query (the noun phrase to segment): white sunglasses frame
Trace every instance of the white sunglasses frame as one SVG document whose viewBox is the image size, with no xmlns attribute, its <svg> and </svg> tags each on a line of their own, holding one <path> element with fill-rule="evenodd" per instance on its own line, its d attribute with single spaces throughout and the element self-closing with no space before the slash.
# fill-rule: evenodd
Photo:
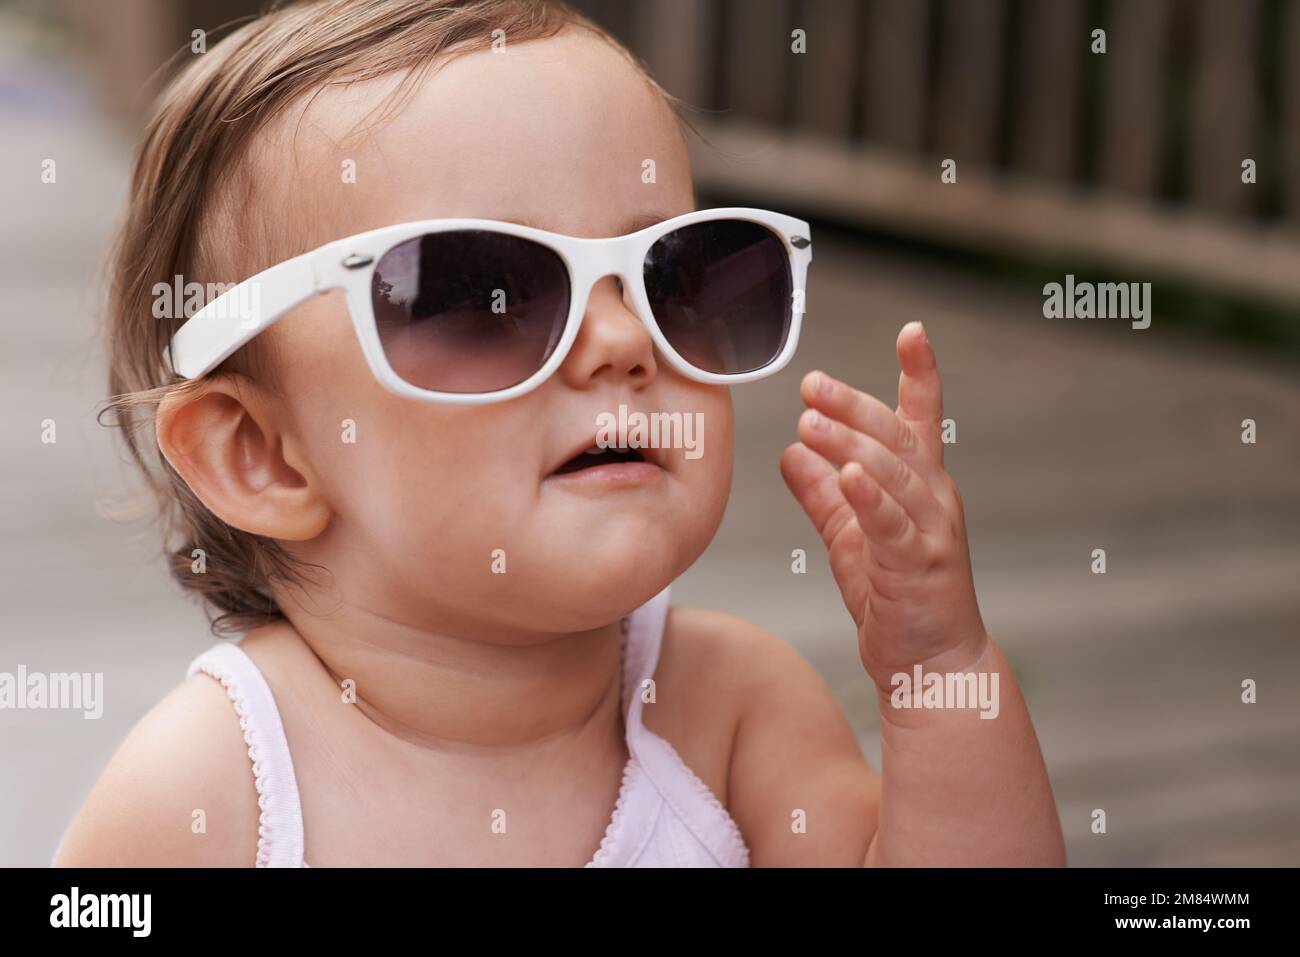
<svg viewBox="0 0 1300 957">
<path fill-rule="evenodd" d="M 679 373 L 696 381 L 726 385 L 757 380 L 780 371 L 794 355 L 803 319 L 807 270 L 812 257 L 808 223 L 770 210 L 727 206 L 680 215 L 620 237 L 597 239 L 572 237 L 503 221 L 459 218 L 418 221 L 389 226 L 340 239 L 266 269 L 214 298 L 182 325 L 164 351 L 164 360 L 179 378 L 200 378 L 299 304 L 315 296 L 341 287 L 365 359 L 377 381 L 391 393 L 423 401 L 469 406 L 504 401 L 529 393 L 548 379 L 564 361 L 577 337 L 594 283 L 607 276 L 618 276 L 656 347 Z M 509 388 L 485 393 L 440 392 L 415 386 L 396 374 L 385 355 L 374 316 L 371 295 L 372 275 L 384 253 L 401 243 L 425 234 L 457 230 L 489 230 L 534 241 L 557 253 L 568 271 L 571 301 L 561 338 L 546 362 L 529 378 Z M 709 373 L 686 362 L 667 341 L 655 322 L 644 286 L 643 264 L 647 251 L 664 235 L 692 224 L 734 218 L 764 225 L 782 240 L 789 258 L 792 285 L 791 322 L 781 353 L 760 369 L 734 374 Z M 257 290 L 254 315 L 245 308 L 250 286 Z"/>
</svg>

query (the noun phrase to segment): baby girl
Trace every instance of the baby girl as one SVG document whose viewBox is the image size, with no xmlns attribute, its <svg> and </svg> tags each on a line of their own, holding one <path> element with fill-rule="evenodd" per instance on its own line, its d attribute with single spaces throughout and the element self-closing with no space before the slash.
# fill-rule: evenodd
<svg viewBox="0 0 1300 957">
<path fill-rule="evenodd" d="M 825 543 L 882 721 L 882 773 L 872 770 L 823 679 L 781 639 L 736 616 L 669 605 L 669 585 L 701 556 L 721 522 L 732 478 L 732 386 L 780 371 L 797 347 L 812 237 L 798 218 L 758 209 L 698 209 L 676 104 L 611 37 L 561 4 L 520 0 L 319 0 L 283 7 L 242 27 L 188 65 L 165 93 L 141 145 L 115 262 L 109 314 L 113 407 L 132 453 L 159 495 L 177 579 L 204 598 L 222 630 L 243 636 L 199 655 L 185 680 L 137 724 L 66 833 L 55 862 L 70 865 L 528 865 L 699 866 L 1051 865 L 1064 863 L 1061 832 L 1042 756 L 1020 691 L 976 604 L 960 497 L 943 463 L 941 386 L 934 351 L 919 323 L 900 330 L 897 408 L 818 371 L 802 378 L 803 413 L 779 471 Z M 610 441 L 600 423 L 640 415 L 703 425 L 697 442 Z M 177 277 L 238 285 L 192 314 L 154 316 L 154 288 Z"/>
</svg>

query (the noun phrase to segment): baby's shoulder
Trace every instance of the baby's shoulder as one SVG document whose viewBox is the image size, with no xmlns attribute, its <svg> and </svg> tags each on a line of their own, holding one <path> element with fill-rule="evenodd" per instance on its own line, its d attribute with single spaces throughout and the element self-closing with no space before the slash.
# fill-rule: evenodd
<svg viewBox="0 0 1300 957">
<path fill-rule="evenodd" d="M 66 833 L 54 860 L 55 866 L 251 866 L 255 861 L 259 809 L 244 736 L 228 695 L 222 685 L 201 673 L 187 678 L 137 722 L 109 762 Z"/>
<path fill-rule="evenodd" d="M 675 606 L 669 612 L 655 675 L 655 707 L 643 709 L 648 728 L 671 742 L 684 760 L 726 802 L 736 744 L 741 727 L 755 707 L 770 708 L 774 695 L 795 702 L 825 696 L 824 683 L 817 672 L 793 647 L 771 632 L 738 616 L 715 610 Z"/>
<path fill-rule="evenodd" d="M 739 616 L 715 610 L 674 606 L 669 612 L 656 676 L 664 675 L 709 698 L 715 707 L 724 700 L 740 707 L 756 691 L 770 688 L 773 682 L 791 683 L 820 682 L 820 677 L 808 662 L 788 643 L 773 633 Z"/>
<path fill-rule="evenodd" d="M 817 670 L 784 640 L 759 626 L 727 613 L 675 607 L 670 613 L 656 682 L 659 701 L 681 698 L 654 718 L 685 759 L 687 750 L 714 778 L 700 774 L 724 803 L 744 834 L 754 863 L 802 866 L 819 863 L 860 866 L 874 830 L 880 780 L 867 764 L 855 736 L 834 694 Z M 791 840 L 791 808 L 802 808 L 829 823 L 816 839 Z"/>
</svg>

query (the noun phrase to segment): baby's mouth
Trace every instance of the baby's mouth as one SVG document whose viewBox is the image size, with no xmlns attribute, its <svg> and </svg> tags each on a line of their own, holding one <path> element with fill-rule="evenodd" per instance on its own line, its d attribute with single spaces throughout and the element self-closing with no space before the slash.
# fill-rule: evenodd
<svg viewBox="0 0 1300 957">
<path fill-rule="evenodd" d="M 560 465 L 552 474 L 557 475 L 569 474 L 602 466 L 646 461 L 645 456 L 637 448 L 620 448 L 616 447 L 604 448 L 593 445 Z"/>
</svg>

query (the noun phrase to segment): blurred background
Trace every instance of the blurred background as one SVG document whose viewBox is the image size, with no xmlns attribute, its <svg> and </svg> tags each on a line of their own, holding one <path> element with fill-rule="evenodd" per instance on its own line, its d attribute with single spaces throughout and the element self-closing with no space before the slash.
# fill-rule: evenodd
<svg viewBox="0 0 1300 957">
<path fill-rule="evenodd" d="M 575 4 L 628 43 L 667 89 L 692 105 L 692 151 L 702 205 L 764 205 L 811 219 L 817 238 L 801 352 L 783 374 L 737 390 L 737 464 L 732 503 L 715 544 L 674 588 L 675 600 L 740 613 L 787 639 L 816 665 L 840 698 L 869 759 L 879 767 L 878 717 L 847 618 L 815 535 L 781 482 L 776 459 L 794 435 L 799 377 L 818 366 L 894 403 L 897 375 L 892 342 L 904 322 L 923 319 L 938 351 L 957 439 L 946 459 L 965 496 L 976 582 L 986 623 L 1008 653 L 1031 704 L 1074 865 L 1297 865 L 1300 857 L 1300 1 L 1259 0 L 588 0 Z M 203 615 L 169 585 L 151 526 L 109 520 L 104 509 L 136 486 L 111 433 L 94 420 L 104 396 L 100 268 L 126 193 L 131 151 L 154 94 L 202 28 L 210 44 L 261 4 L 244 0 L 3 0 L 0 4 L 0 527 L 0 670 L 104 672 L 106 705 L 101 721 L 62 711 L 0 711 L 0 864 L 43 865 L 114 747 L 211 641 Z M 1152 324 L 1043 318 L 1043 283 L 1081 280 L 1152 283 Z M 791 573 L 793 550 L 808 551 L 807 574 Z M 57 159 L 57 184 L 42 183 L 42 161 Z M 1258 703 L 1241 702 L 1243 680 L 1258 682 Z M 41 443 L 44 419 L 56 420 L 58 442 Z M 1106 549 L 1107 574 L 1092 574 L 1095 548 Z M 1242 420 L 1256 421 L 1257 442 L 1242 443 Z M 1107 833 L 1091 832 L 1094 809 L 1106 811 Z M 951 158 L 957 182 L 939 178 Z"/>
</svg>

